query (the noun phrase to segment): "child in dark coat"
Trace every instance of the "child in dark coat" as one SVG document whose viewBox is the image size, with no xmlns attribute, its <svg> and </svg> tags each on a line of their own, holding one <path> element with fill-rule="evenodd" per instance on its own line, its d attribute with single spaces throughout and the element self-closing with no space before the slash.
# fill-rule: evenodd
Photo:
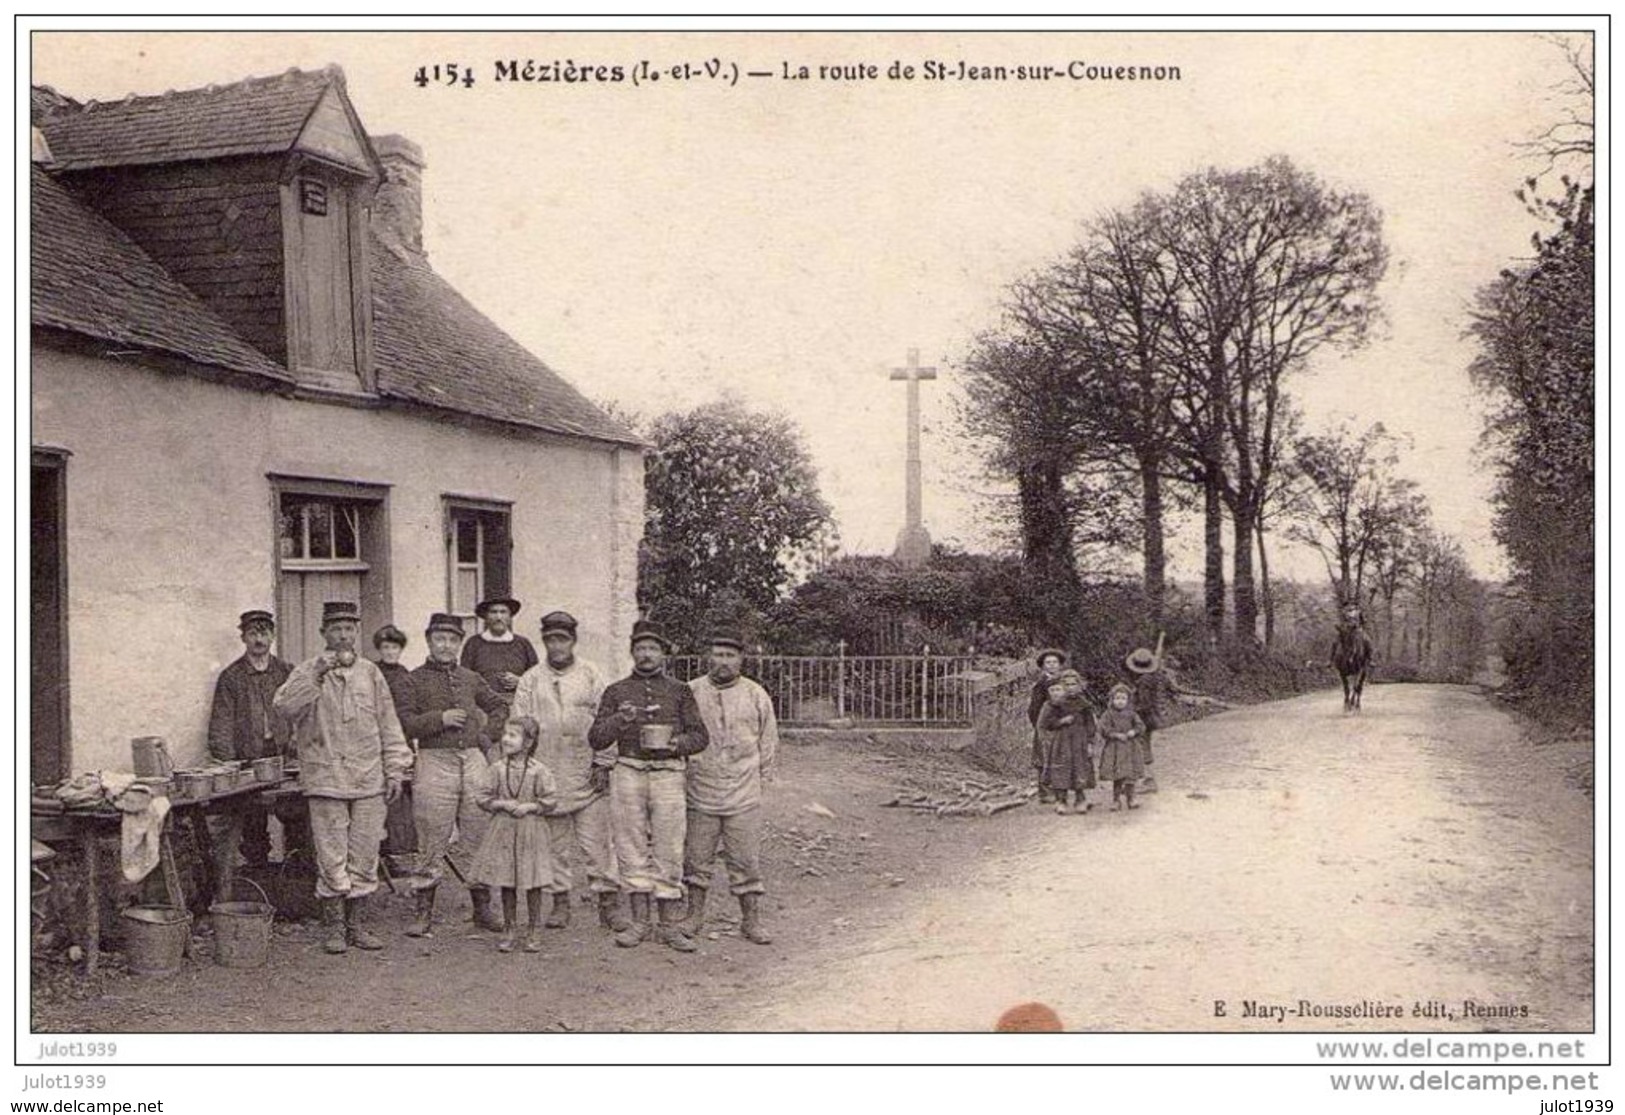
<svg viewBox="0 0 1625 1115">
<path fill-rule="evenodd" d="M 1111 781 L 1113 788 L 1112 810 L 1139 808 L 1134 799 L 1135 782 L 1145 774 L 1142 743 L 1145 732 L 1145 724 L 1131 706 L 1132 694 L 1129 686 L 1120 683 L 1112 688 L 1108 699 L 1109 707 L 1097 720 L 1097 734 L 1099 745 L 1099 776 L 1102 781 Z"/>
<path fill-rule="evenodd" d="M 1076 671 L 1068 669 L 1061 672 L 1050 684 L 1046 703 L 1038 716 L 1037 729 L 1044 750 L 1040 782 L 1056 796 L 1058 814 L 1087 812 L 1088 805 L 1084 797 L 1085 791 L 1096 784 L 1090 746 L 1093 727 L 1093 709 L 1084 693 L 1082 680 Z"/>
</svg>

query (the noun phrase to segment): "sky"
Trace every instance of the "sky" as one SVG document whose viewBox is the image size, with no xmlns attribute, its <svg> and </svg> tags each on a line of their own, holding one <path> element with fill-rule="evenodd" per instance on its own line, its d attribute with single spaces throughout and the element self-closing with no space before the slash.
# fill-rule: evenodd
<svg viewBox="0 0 1625 1115">
<path fill-rule="evenodd" d="M 732 394 L 751 406 L 784 410 L 800 424 L 848 552 L 889 552 L 903 520 L 904 388 L 887 377 L 914 347 L 941 377 L 923 387 L 925 520 L 934 537 L 982 550 L 1007 542 L 990 511 L 1002 494 L 957 436 L 955 375 L 976 333 L 994 325 L 1007 284 L 1065 253 L 1087 221 L 1207 166 L 1242 167 L 1282 153 L 1338 189 L 1364 191 L 1382 211 L 1392 261 L 1381 291 L 1386 321 L 1364 351 L 1320 357 L 1291 384 L 1313 428 L 1344 419 L 1360 427 L 1379 421 L 1408 441 L 1401 469 L 1422 484 L 1440 528 L 1460 539 L 1477 573 L 1499 577 L 1505 565 L 1490 535 L 1490 470 L 1474 454 L 1482 414 L 1466 376 L 1475 349 L 1462 337 L 1475 291 L 1528 252 L 1534 224 L 1512 192 L 1534 168 L 1511 146 L 1556 118 L 1561 52 L 1531 32 L 1467 33 L 601 33 L 35 33 L 32 78 L 78 99 L 115 99 L 338 63 L 365 128 L 408 136 L 425 150 L 425 243 L 431 263 L 471 301 L 589 396 L 651 415 Z M 926 80 L 925 62 L 982 65 L 1173 66 L 1178 82 Z M 617 66 L 628 76 L 621 82 L 498 81 L 499 62 Z M 1199 523 L 1184 524 L 1172 549 L 1174 576 L 1200 576 Z M 1271 565 L 1287 576 L 1322 577 L 1319 559 L 1278 539 Z M 414 83 L 419 67 L 453 64 L 476 75 L 473 86 Z M 877 66 L 876 78 L 819 79 L 817 67 Z M 892 62 L 916 67 L 913 79 L 887 77 Z M 642 80 L 643 62 L 665 78 Z"/>
</svg>

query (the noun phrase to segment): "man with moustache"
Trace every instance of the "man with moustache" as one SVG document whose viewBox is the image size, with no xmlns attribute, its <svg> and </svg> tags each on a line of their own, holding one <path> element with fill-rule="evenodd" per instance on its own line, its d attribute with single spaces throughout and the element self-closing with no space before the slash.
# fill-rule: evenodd
<svg viewBox="0 0 1625 1115">
<path fill-rule="evenodd" d="M 489 819 L 476 803 L 487 770 L 482 730 L 488 719 L 506 713 L 507 705 L 477 672 L 457 664 L 463 637 L 461 621 L 455 616 L 436 612 L 426 627 L 429 659 L 409 675 L 403 729 L 417 741 L 417 766 L 414 774 L 413 801 L 419 856 L 419 873 L 414 882 L 415 916 L 407 935 L 420 938 L 431 934 L 434 903 L 447 855 L 459 880 L 468 880 Z M 505 925 L 487 887 L 469 884 L 474 920 L 480 928 L 500 933 Z M 459 838 L 454 846 L 450 843 L 454 824 Z"/>
<path fill-rule="evenodd" d="M 327 649 L 295 667 L 273 698 L 273 710 L 290 718 L 301 764 L 299 782 L 308 804 L 318 873 L 315 891 L 321 900 L 326 952 L 343 954 L 350 944 L 369 951 L 383 948 L 383 942 L 362 925 L 364 900 L 378 887 L 379 850 L 384 836 L 387 805 L 399 797 L 412 758 L 384 676 L 375 664 L 355 653 L 360 617 L 358 606 L 350 601 L 324 602 L 321 632 Z"/>
<path fill-rule="evenodd" d="M 287 720 L 272 710 L 274 694 L 288 678 L 291 667 L 271 653 L 276 628 L 271 611 L 252 610 L 241 613 L 238 626 L 245 653 L 221 671 L 214 692 L 206 742 L 211 760 L 245 762 L 287 753 L 291 733 Z M 215 854 L 214 873 L 216 901 L 228 901 L 240 851 L 250 868 L 264 868 L 270 857 L 269 809 L 255 803 L 207 817 Z"/>
<path fill-rule="evenodd" d="M 587 738 L 595 752 L 615 751 L 610 783 L 612 840 L 622 888 L 628 892 L 633 924 L 613 938 L 619 947 L 635 947 L 655 932 L 651 922 L 651 900 L 658 905 L 660 940 L 679 952 L 694 952 L 697 948 L 679 926 L 678 907 L 682 900 L 682 864 L 685 827 L 685 770 L 688 757 L 705 749 L 709 738 L 691 689 L 665 674 L 664 661 L 672 646 L 658 626 L 644 619 L 635 623 L 631 638 L 634 673 L 605 689 Z"/>
<path fill-rule="evenodd" d="M 570 922 L 571 847 L 585 866 L 589 888 L 596 898 L 601 926 L 615 932 L 628 928 L 621 907 L 610 828 L 609 780 L 614 758 L 606 752 L 595 756 L 587 739 L 605 684 L 598 666 L 575 655 L 577 620 L 566 611 L 553 611 L 539 621 L 545 659 L 522 676 L 514 695 L 510 716 L 534 718 L 540 726 L 539 760 L 554 774 L 558 788 L 555 809 L 546 817 L 553 860 L 553 907 L 545 923 L 547 928 L 565 928 Z"/>
<path fill-rule="evenodd" d="M 731 893 L 739 900 L 742 918 L 739 932 L 745 939 L 762 946 L 772 942 L 760 921 L 760 901 L 765 889 L 761 876 L 762 784 L 771 779 L 778 743 L 777 721 L 770 696 L 758 683 L 742 675 L 744 642 L 738 632 L 718 632 L 711 640 L 709 674 L 689 682 L 708 733 L 711 745 L 689 759 L 686 772 L 687 816 L 685 866 L 689 911 L 683 928 L 689 937 L 697 935 L 703 924 L 705 904 L 720 849 Z"/>
</svg>

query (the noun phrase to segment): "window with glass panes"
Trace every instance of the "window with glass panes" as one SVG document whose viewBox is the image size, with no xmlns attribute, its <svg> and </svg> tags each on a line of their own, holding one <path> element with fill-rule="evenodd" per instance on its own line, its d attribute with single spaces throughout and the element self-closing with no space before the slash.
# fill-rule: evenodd
<svg viewBox="0 0 1625 1115">
<path fill-rule="evenodd" d="M 510 593 L 510 513 L 504 506 L 447 500 L 448 609 L 455 615 L 472 616 L 477 603 L 483 599 Z"/>
<path fill-rule="evenodd" d="M 361 564 L 364 560 L 361 544 L 361 507 L 358 503 L 296 494 L 283 494 L 280 500 L 280 556 L 284 567 L 296 567 L 303 564 L 327 566 Z"/>
</svg>

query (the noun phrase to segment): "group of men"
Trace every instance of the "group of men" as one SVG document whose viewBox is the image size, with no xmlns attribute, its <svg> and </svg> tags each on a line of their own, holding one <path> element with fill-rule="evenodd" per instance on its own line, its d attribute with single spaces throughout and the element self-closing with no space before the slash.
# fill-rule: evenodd
<svg viewBox="0 0 1625 1115">
<path fill-rule="evenodd" d="M 217 760 L 245 760 L 276 754 L 297 757 L 306 817 L 280 815 L 290 848 L 308 843 L 314 856 L 327 952 L 384 947 L 364 923 L 365 899 L 379 887 L 379 859 L 390 809 L 401 798 L 409 771 L 417 854 L 411 936 L 432 935 L 436 898 L 447 872 L 468 887 L 475 921 L 484 929 L 502 931 L 502 913 L 487 889 L 467 880 L 488 820 L 474 802 L 503 726 L 510 717 L 531 717 L 540 727 L 537 753 L 557 782 L 557 801 L 547 818 L 552 866 L 550 929 L 570 924 L 573 860 L 580 860 L 602 924 L 624 948 L 653 937 L 679 951 L 693 952 L 719 855 L 741 909 L 740 933 L 759 945 L 771 940 L 761 921 L 762 784 L 770 778 L 778 743 L 775 713 L 766 691 L 742 674 L 744 642 L 735 632 L 720 632 L 711 639 L 709 673 L 686 685 L 666 675 L 672 645 L 658 625 L 640 620 L 631 632 L 632 674 L 606 687 L 601 669 L 576 655 L 577 620 L 562 610 L 540 620 L 544 656 L 512 628 L 521 602 L 504 597 L 479 603 L 482 631 L 467 639 L 459 617 L 436 612 L 426 626 L 427 659 L 410 671 L 399 660 L 409 638 L 392 625 L 375 633 L 376 663 L 356 653 L 361 614 L 352 602 L 327 602 L 320 622 L 324 651 L 294 666 L 273 656 L 275 618 L 263 609 L 243 613 L 238 624 L 246 652 L 218 678 L 209 729 L 209 750 Z M 215 817 L 217 886 L 228 888 L 239 854 L 253 865 L 269 855 L 268 813 L 252 811 Z"/>
</svg>

